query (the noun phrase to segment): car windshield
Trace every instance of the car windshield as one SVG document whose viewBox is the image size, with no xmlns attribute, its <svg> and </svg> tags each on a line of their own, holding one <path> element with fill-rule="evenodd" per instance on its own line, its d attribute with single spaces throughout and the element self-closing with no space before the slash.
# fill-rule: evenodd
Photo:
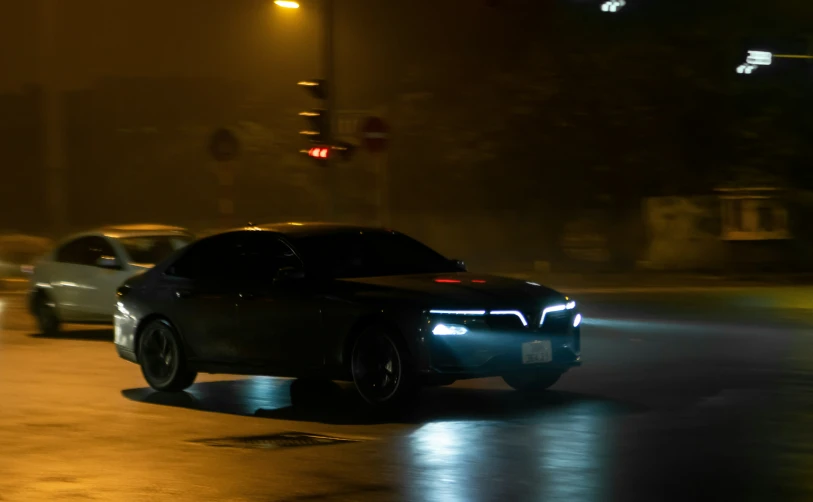
<svg viewBox="0 0 813 502">
<path fill-rule="evenodd" d="M 157 235 L 153 236 L 144 236 L 124 237 L 119 239 L 119 241 L 125 249 L 129 257 L 129 262 L 140 264 L 149 264 L 154 265 L 159 263 L 168 257 L 177 250 L 182 248 L 192 241 L 192 237 L 184 235 Z"/>
<path fill-rule="evenodd" d="M 366 231 L 313 236 L 306 236 L 290 239 L 303 260 L 308 274 L 314 276 L 336 278 L 354 278 L 449 272 L 459 271 L 454 263 L 420 242 L 397 232 L 373 231 Z"/>
</svg>

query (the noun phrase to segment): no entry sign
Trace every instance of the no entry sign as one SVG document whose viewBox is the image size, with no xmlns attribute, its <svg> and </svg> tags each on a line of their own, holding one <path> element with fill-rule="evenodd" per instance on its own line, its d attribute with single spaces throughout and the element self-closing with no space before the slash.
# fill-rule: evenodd
<svg viewBox="0 0 813 502">
<path fill-rule="evenodd" d="M 386 149 L 388 144 L 389 134 L 389 128 L 386 122 L 379 117 L 368 117 L 362 124 L 361 132 L 364 145 L 370 152 L 377 153 Z"/>
</svg>

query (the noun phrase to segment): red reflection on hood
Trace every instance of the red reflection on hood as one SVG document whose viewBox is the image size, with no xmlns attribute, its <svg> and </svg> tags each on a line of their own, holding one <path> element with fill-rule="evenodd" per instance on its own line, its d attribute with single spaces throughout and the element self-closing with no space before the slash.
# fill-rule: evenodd
<svg viewBox="0 0 813 502">
<path fill-rule="evenodd" d="M 461 283 L 461 281 L 456 279 L 448 279 L 438 278 L 440 279 L 435 279 L 435 282 L 438 283 Z"/>
<path fill-rule="evenodd" d="M 483 284 L 487 282 L 486 280 L 476 279 L 474 279 L 470 282 L 474 283 Z"/>
</svg>

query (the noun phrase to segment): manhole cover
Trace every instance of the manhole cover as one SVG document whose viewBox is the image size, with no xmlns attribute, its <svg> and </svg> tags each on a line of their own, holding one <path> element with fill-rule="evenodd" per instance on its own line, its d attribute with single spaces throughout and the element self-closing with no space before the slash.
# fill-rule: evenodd
<svg viewBox="0 0 813 502">
<path fill-rule="evenodd" d="M 197 440 L 191 442 L 209 446 L 231 448 L 271 449 L 326 445 L 357 442 L 362 440 L 355 439 L 325 436 L 294 432 L 288 432 L 272 435 L 221 438 Z"/>
</svg>

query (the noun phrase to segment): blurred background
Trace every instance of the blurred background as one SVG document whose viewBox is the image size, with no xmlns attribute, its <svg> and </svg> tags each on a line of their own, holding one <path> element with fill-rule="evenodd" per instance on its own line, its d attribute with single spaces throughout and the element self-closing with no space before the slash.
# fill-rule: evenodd
<svg viewBox="0 0 813 502">
<path fill-rule="evenodd" d="M 299 133 L 306 125 L 298 114 L 315 102 L 296 82 L 322 76 L 324 26 L 317 1 L 301 0 L 299 9 L 284 9 L 270 0 L 0 0 L 0 231 L 11 244 L 0 244 L 0 262 L 68 234 L 99 225 L 150 222 L 185 226 L 199 233 L 248 222 L 337 220 L 393 226 L 478 269 L 537 272 L 662 270 L 723 273 L 807 270 L 813 268 L 812 191 L 813 68 L 808 58 L 778 58 L 748 74 L 737 71 L 751 49 L 798 56 L 813 55 L 812 1 L 702 0 L 628 0 L 625 4 L 592 0 L 337 0 L 333 17 L 336 134 L 358 147 L 348 159 L 325 166 L 299 151 L 308 146 Z M 240 141 L 240 155 L 229 164 L 227 180 L 207 146 L 213 131 L 228 127 Z M 360 124 L 366 116 L 382 117 L 390 129 L 386 148 L 375 152 L 365 149 Z"/>
</svg>

